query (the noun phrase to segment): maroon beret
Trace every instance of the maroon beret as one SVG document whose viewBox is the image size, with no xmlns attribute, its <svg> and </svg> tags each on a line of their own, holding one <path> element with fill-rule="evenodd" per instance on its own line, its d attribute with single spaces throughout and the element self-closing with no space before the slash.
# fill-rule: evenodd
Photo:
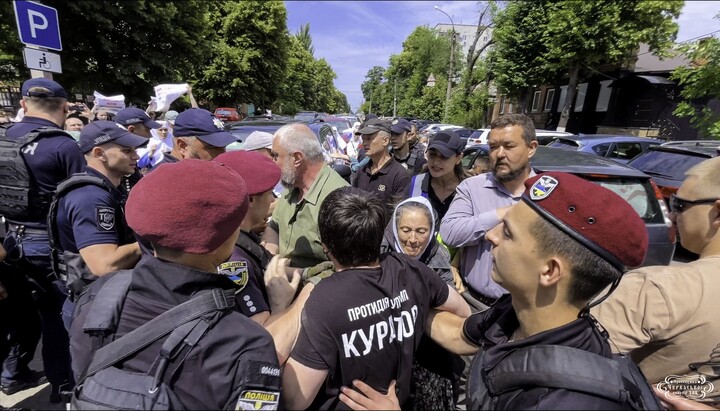
<svg viewBox="0 0 720 411">
<path fill-rule="evenodd" d="M 244 179 L 249 197 L 250 196 L 263 193 L 275 187 L 280 180 L 281 172 L 280 168 L 275 164 L 273 160 L 257 152 L 240 150 L 223 153 L 213 160 L 225 165 L 237 173 Z"/>
<path fill-rule="evenodd" d="M 245 216 L 248 208 L 248 199 L 244 180 L 230 168 L 216 162 L 190 159 L 174 163 L 168 163 L 143 177 L 132 189 L 126 204 L 126 217 L 128 225 L 142 238 L 155 244 L 170 249 L 195 254 L 204 254 L 215 250 L 221 245 L 237 230 Z"/>
<path fill-rule="evenodd" d="M 527 189 L 522 197 L 523 201 L 551 223 L 620 270 L 639 266 L 643 262 L 648 246 L 648 236 L 644 222 L 627 201 L 609 189 L 571 174 L 559 172 L 548 172 L 528 179 L 525 183 Z"/>
</svg>

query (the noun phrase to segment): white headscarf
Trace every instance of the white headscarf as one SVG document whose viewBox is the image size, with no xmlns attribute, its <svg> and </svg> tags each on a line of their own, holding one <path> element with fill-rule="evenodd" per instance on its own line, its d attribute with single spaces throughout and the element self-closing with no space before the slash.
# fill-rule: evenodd
<svg viewBox="0 0 720 411">
<path fill-rule="evenodd" d="M 431 217 L 430 226 L 430 234 L 427 241 L 422 250 L 414 259 L 420 259 L 432 242 L 435 235 L 435 213 L 429 200 L 421 196 L 409 198 L 403 201 L 396 206 L 393 212 L 392 221 L 392 226 L 394 238 L 394 247 L 397 252 L 405 254 L 404 250 L 399 240 L 397 228 L 397 212 L 403 205 L 411 202 L 419 204 L 427 208 Z"/>
</svg>

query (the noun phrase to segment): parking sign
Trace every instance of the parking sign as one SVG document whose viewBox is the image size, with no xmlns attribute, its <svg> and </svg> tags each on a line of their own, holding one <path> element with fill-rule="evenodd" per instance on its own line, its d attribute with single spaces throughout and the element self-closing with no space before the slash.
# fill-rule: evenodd
<svg viewBox="0 0 720 411">
<path fill-rule="evenodd" d="M 49 49 L 61 51 L 62 49 L 57 9 L 29 1 L 19 0 L 13 1 L 20 40 L 23 44 Z"/>
</svg>

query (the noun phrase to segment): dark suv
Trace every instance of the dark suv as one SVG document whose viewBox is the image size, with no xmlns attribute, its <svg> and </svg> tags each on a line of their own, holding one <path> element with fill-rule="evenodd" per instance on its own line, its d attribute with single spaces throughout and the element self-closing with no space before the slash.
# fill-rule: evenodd
<svg viewBox="0 0 720 411">
<path fill-rule="evenodd" d="M 695 165 L 707 159 L 720 155 L 720 141 L 701 140 L 693 141 L 679 141 L 665 143 L 659 146 L 651 147 L 648 151 L 632 160 L 628 165 L 652 176 L 666 201 L 669 201 L 669 197 L 676 192 L 685 179 L 685 172 Z"/>
<path fill-rule="evenodd" d="M 539 146 L 531 161 L 531 165 L 536 172 L 557 171 L 571 173 L 598 184 L 615 192 L 627 201 L 645 222 L 649 237 L 649 249 L 642 266 L 659 265 L 668 265 L 673 257 L 675 246 L 675 232 L 670 221 L 668 210 L 658 190 L 650 176 L 635 169 L 608 159 L 585 153 L 543 146 Z M 488 156 L 488 145 L 476 145 L 464 149 L 462 163 L 466 168 L 470 168 L 478 156 Z"/>
</svg>

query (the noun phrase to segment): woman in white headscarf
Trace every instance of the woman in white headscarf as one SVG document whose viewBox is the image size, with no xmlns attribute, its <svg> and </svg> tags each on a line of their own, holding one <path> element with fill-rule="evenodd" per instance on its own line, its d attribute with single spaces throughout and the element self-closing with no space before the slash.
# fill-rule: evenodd
<svg viewBox="0 0 720 411">
<path fill-rule="evenodd" d="M 394 210 L 392 220 L 386 229 L 381 248 L 383 252 L 393 252 L 405 254 L 423 263 L 429 267 L 447 283 L 454 287 L 449 251 L 436 239 L 439 220 L 428 199 L 421 197 L 412 197 L 398 204 Z M 464 366 L 462 359 L 458 356 L 450 353 L 435 343 L 427 336 L 423 336 L 416 352 L 413 364 L 413 384 L 411 391 L 414 410 L 441 409 L 455 409 L 456 387 Z"/>
</svg>

